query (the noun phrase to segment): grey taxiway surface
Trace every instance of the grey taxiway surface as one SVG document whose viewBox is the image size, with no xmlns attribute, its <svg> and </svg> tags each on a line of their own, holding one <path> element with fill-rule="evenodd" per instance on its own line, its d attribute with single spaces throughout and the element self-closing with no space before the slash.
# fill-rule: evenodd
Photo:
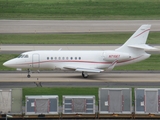
<svg viewBox="0 0 160 120">
<path fill-rule="evenodd" d="M 90 73 L 88 78 L 86 79 L 82 78 L 81 73 L 73 73 L 67 72 L 59 73 L 61 72 L 55 73 L 56 72 L 42 73 L 33 73 L 31 78 L 28 78 L 26 77 L 27 73 L 23 73 L 0 73 L 0 88 L 26 87 L 159 87 L 160 85 L 160 74 L 158 73 L 153 73 L 145 72 L 147 73 L 142 72 L 136 73 L 126 73 L 118 72 L 104 73 L 100 73 L 96 74 Z"/>
<path fill-rule="evenodd" d="M 36 45 L 26 45 L 28 44 L 24 45 L 24 44 L 22 45 L 0 45 L 0 54 L 19 54 L 23 52 L 35 50 L 60 50 L 58 49 L 65 50 L 110 50 L 115 49 L 119 47 L 119 45 L 38 45 L 40 44 Z M 160 47 L 158 46 L 157 46 L 158 48 Z"/>
<path fill-rule="evenodd" d="M 77 45 L 79 44 L 73 45 L 41 45 L 37 44 L 39 45 L 35 45 L 31 44 L 33 45 L 0 45 L 0 54 L 20 54 L 27 51 L 38 50 L 57 50 L 61 49 L 62 51 L 65 50 L 113 50 L 121 46 L 122 45 L 103 45 L 105 44 L 101 45 L 85 45 L 81 44 Z M 155 50 L 145 51 L 151 54 L 160 54 L 160 46 L 159 44 L 157 45 L 150 45 L 152 46 L 158 49 Z"/>
<path fill-rule="evenodd" d="M 66 33 L 83 32 L 121 32 L 134 31 L 138 28 L 143 24 L 151 24 L 152 26 L 151 32 L 152 31 L 160 31 L 160 20 L 0 20 L 0 33 Z"/>
</svg>

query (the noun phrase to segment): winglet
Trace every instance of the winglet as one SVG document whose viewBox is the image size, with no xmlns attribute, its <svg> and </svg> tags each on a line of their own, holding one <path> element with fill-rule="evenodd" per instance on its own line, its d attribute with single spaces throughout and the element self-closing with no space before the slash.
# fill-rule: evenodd
<svg viewBox="0 0 160 120">
<path fill-rule="evenodd" d="M 113 62 L 112 63 L 108 68 L 107 71 L 111 71 L 115 66 L 117 64 L 118 60 L 116 60 Z"/>
</svg>

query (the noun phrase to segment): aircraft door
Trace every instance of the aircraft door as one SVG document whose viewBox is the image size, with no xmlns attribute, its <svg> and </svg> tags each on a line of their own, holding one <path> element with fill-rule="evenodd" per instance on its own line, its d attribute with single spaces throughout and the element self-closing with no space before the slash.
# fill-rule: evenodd
<svg viewBox="0 0 160 120">
<path fill-rule="evenodd" d="M 39 54 L 35 53 L 37 54 L 33 54 L 32 57 L 32 67 L 35 68 L 39 68 L 40 67 L 40 63 L 38 62 L 40 62 L 40 58 Z"/>
<path fill-rule="evenodd" d="M 102 55 L 103 60 L 105 60 L 106 54 L 107 53 L 103 52 Z"/>
</svg>

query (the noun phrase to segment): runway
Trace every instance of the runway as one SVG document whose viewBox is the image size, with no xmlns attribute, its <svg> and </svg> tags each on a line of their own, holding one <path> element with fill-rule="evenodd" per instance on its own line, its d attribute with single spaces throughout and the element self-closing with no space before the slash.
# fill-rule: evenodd
<svg viewBox="0 0 160 120">
<path fill-rule="evenodd" d="M 138 28 L 143 24 L 151 24 L 152 26 L 151 32 L 152 31 L 160 31 L 160 20 L 0 20 L 0 33 L 76 33 L 95 32 L 123 32 L 134 31 Z"/>
<path fill-rule="evenodd" d="M 0 73 L 0 88 L 20 87 L 139 87 L 159 87 L 160 85 L 160 76 L 159 72 L 157 73 L 153 73 L 145 72 L 147 73 L 142 72 L 138 73 L 122 73 L 118 72 L 104 73 L 94 74 L 96 73 L 91 73 L 89 74 L 89 78 L 86 79 L 82 78 L 81 73 L 76 73 L 78 72 L 72 73 L 68 72 L 60 73 L 54 73 L 56 72 L 50 73 L 52 72 L 46 73 L 32 73 L 31 76 L 33 77 L 29 78 L 26 77 L 27 73 L 23 73 L 25 72 L 21 73 Z"/>
</svg>

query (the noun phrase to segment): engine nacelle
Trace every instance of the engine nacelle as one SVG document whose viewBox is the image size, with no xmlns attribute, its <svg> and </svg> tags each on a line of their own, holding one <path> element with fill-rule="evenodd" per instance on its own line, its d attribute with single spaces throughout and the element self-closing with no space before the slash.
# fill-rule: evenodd
<svg viewBox="0 0 160 120">
<path fill-rule="evenodd" d="M 103 57 L 105 61 L 107 61 L 112 62 L 116 60 L 121 61 L 123 61 L 131 59 L 131 57 L 128 53 L 124 53 L 115 51 L 107 51 L 103 53 Z"/>
</svg>

